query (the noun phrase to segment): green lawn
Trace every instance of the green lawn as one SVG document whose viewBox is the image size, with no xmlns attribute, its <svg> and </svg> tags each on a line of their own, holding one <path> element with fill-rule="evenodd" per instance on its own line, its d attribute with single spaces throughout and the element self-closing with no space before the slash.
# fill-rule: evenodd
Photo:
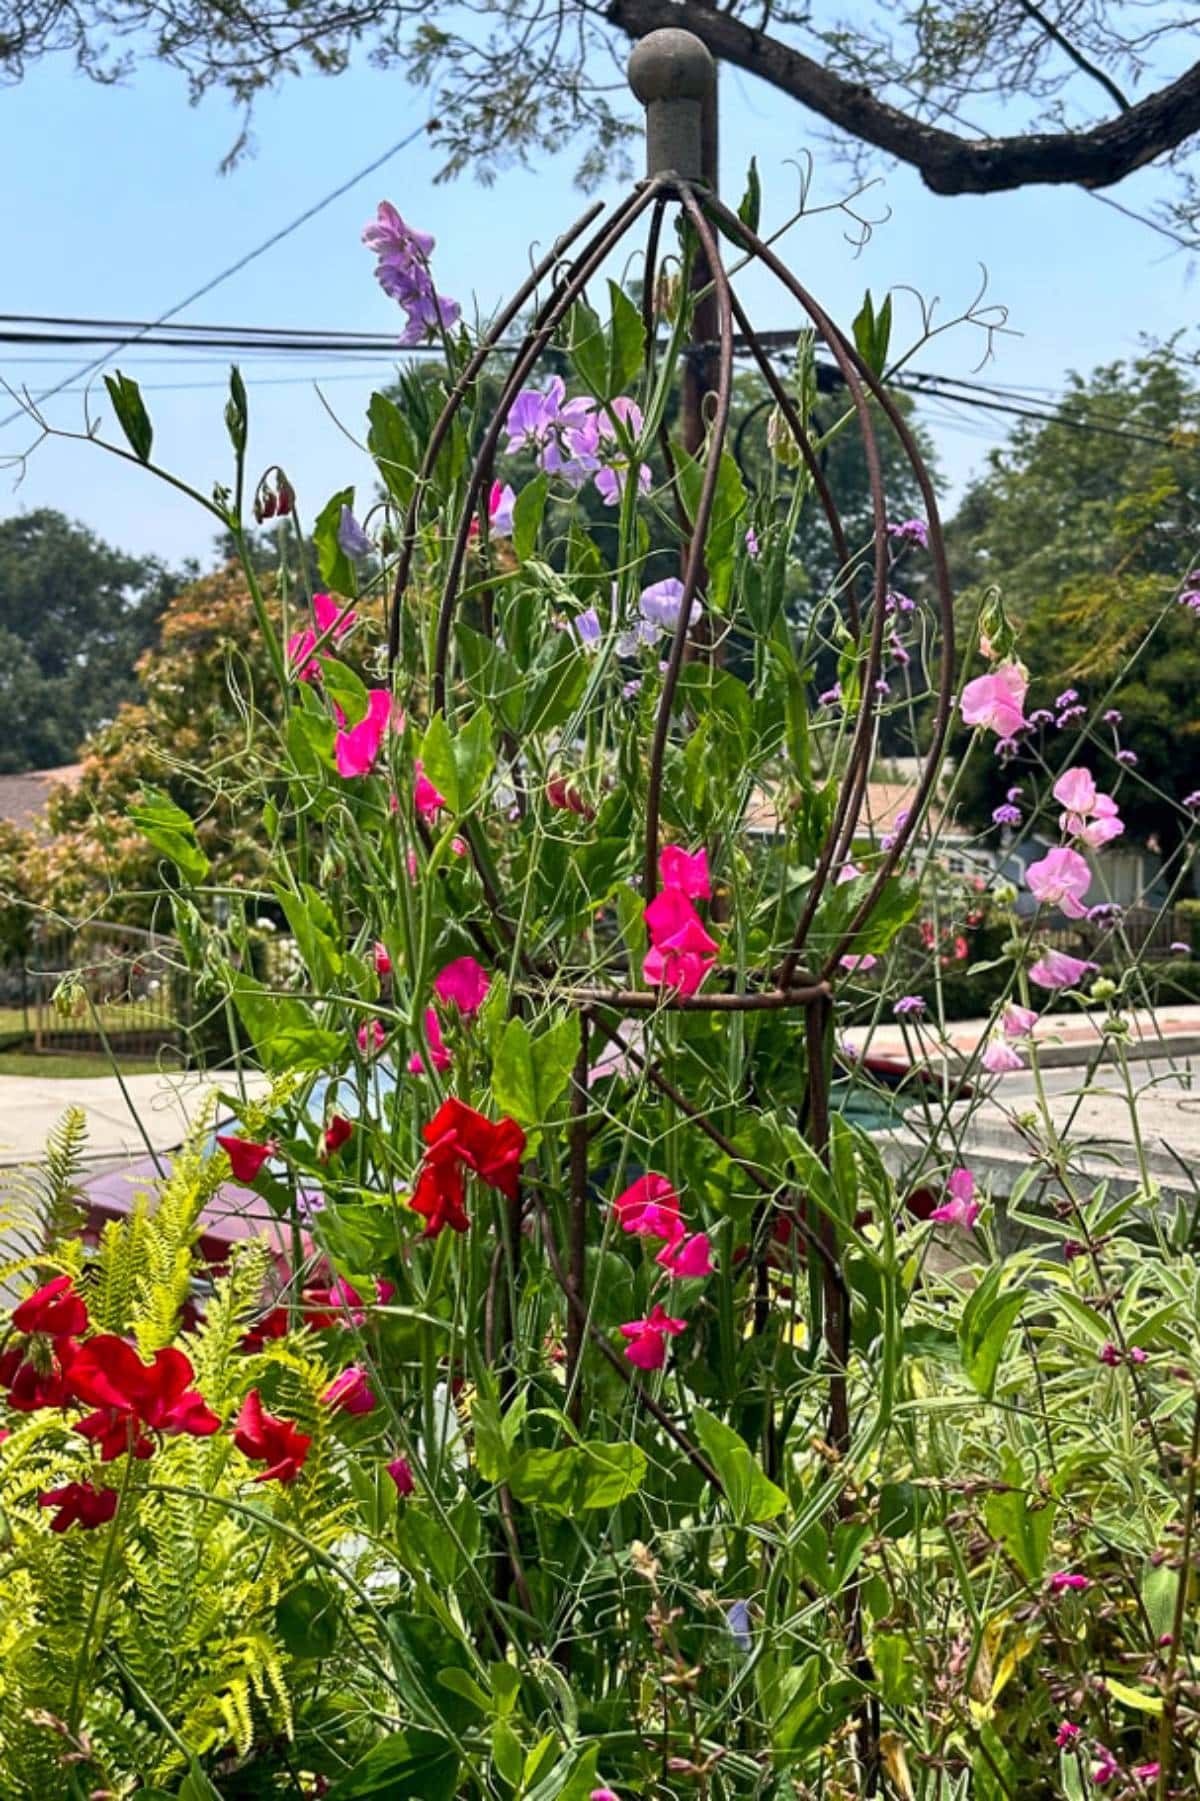
<svg viewBox="0 0 1200 1801">
<path fill-rule="evenodd" d="M 112 1065 L 102 1053 L 72 1052 L 39 1054 L 29 1050 L 0 1052 L 0 1076 L 30 1076 L 48 1080 L 82 1077 L 103 1077 L 112 1075 Z M 123 1058 L 119 1060 L 121 1072 L 126 1075 L 152 1073 L 165 1066 L 150 1058 Z"/>
<path fill-rule="evenodd" d="M 106 1031 L 125 1031 L 162 1028 L 168 1029 L 171 1023 L 162 1006 L 157 1000 L 134 1002 L 104 1002 L 97 1009 L 100 1020 Z M 91 1009 L 85 1007 L 71 1016 L 52 1014 L 54 1030 L 62 1031 L 86 1031 L 94 1028 Z M 0 1007 L 0 1038 L 7 1034 L 25 1030 L 25 1018 L 20 1007 Z M 36 1012 L 31 1003 L 28 1014 L 28 1027 L 32 1033 L 36 1020 Z"/>
</svg>

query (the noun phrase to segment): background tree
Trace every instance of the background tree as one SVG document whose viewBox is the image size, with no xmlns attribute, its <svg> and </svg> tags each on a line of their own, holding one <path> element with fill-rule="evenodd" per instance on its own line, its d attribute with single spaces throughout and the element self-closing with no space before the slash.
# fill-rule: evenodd
<svg viewBox="0 0 1200 1801">
<path fill-rule="evenodd" d="M 115 80 L 143 56 L 171 64 L 185 73 L 194 97 L 214 88 L 227 92 L 247 116 L 256 95 L 303 71 L 340 74 L 360 51 L 379 67 L 401 66 L 430 97 L 434 136 L 446 149 L 448 173 L 473 165 L 486 177 L 512 158 L 562 153 L 565 139 L 583 140 L 582 177 L 595 178 L 612 166 L 631 130 L 628 98 L 611 65 L 631 40 L 665 24 L 687 27 L 703 39 L 716 57 L 768 82 L 828 125 L 840 143 L 873 149 L 912 165 L 938 193 L 989 192 L 1051 182 L 1102 188 L 1160 158 L 1172 162 L 1180 175 L 1164 208 L 1193 240 L 1200 200 L 1187 152 L 1200 124 L 1200 63 L 1195 63 L 1195 22 L 1169 0 L 930 0 L 899 11 L 886 0 L 864 0 L 849 18 L 827 0 L 730 0 L 512 0 L 465 9 L 441 0 L 297 0 L 231 7 L 222 0 L 153 0 L 0 0 L 0 62 L 14 78 L 44 54 L 66 51 L 94 79 Z M 977 116 L 992 109 L 1019 130 L 999 137 Z M 248 141 L 245 123 L 232 155 Z"/>
<path fill-rule="evenodd" d="M 156 623 L 176 578 L 169 575 L 159 561 L 121 553 L 54 510 L 42 509 L 0 521 L 0 708 L 6 724 L 0 747 L 0 773 L 59 766 L 74 761 L 83 738 L 115 715 L 121 703 L 136 691 L 135 661 L 154 635 Z"/>
<path fill-rule="evenodd" d="M 1172 600 L 1200 553 L 1200 399 L 1191 369 L 1172 348 L 1156 348 L 1133 360 L 1100 367 L 1088 379 L 1074 375 L 1053 423 L 1018 425 L 1005 449 L 992 453 L 988 475 L 970 488 L 948 536 L 964 620 L 994 584 L 1020 629 L 1019 652 L 1033 674 L 1029 707 L 1053 709 L 1057 693 L 1070 683 L 1089 707 L 1116 708 L 1123 716 L 1118 732 L 1101 725 L 1088 752 L 1109 783 L 1118 773 L 1111 760 L 1119 741 L 1139 758 L 1120 790 L 1130 834 L 1172 848 L 1185 822 L 1182 798 L 1200 787 L 1200 616 Z M 974 758 L 960 790 L 967 815 L 985 824 L 1013 777 Z M 1055 769 L 1077 752 L 1077 731 L 1050 728 L 1044 741 L 1047 758 Z"/>
</svg>

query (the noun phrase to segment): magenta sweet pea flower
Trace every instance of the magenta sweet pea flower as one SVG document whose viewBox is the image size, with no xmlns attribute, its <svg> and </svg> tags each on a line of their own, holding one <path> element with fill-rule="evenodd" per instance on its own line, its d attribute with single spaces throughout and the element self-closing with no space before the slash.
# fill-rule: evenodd
<svg viewBox="0 0 1200 1801">
<path fill-rule="evenodd" d="M 1081 1727 L 1065 1719 L 1058 1726 L 1055 1737 L 1055 1745 L 1061 1749 L 1067 1748 L 1075 1744 L 1081 1736 Z"/>
<path fill-rule="evenodd" d="M 706 1233 L 701 1232 L 688 1237 L 682 1237 L 665 1245 L 654 1260 L 678 1279 L 693 1279 L 706 1277 L 713 1273 L 714 1267 L 711 1254 L 711 1243 Z"/>
<path fill-rule="evenodd" d="M 643 963 L 644 979 L 653 986 L 664 985 L 677 989 L 682 995 L 695 994 L 714 963 L 719 946 L 705 929 L 691 901 L 678 888 L 664 888 L 645 909 L 645 919 L 650 932 L 651 944 Z"/>
<path fill-rule="evenodd" d="M 928 1216 L 931 1221 L 955 1224 L 969 1231 L 975 1224 L 980 1211 L 980 1204 L 974 1199 L 975 1187 L 973 1175 L 964 1167 L 959 1167 L 951 1172 L 947 1182 L 948 1199 L 932 1211 Z"/>
<path fill-rule="evenodd" d="M 376 1404 L 376 1398 L 371 1388 L 365 1367 L 355 1364 L 341 1371 L 324 1392 L 322 1399 L 331 1409 L 342 1411 L 352 1415 L 360 1415 L 372 1411 Z"/>
<path fill-rule="evenodd" d="M 356 1036 L 359 1051 L 365 1056 L 375 1055 L 383 1048 L 386 1036 L 382 1022 L 376 1018 L 369 1022 L 365 1022 L 359 1026 Z"/>
<path fill-rule="evenodd" d="M 373 948 L 373 962 L 376 973 L 381 979 L 391 974 L 392 966 L 390 955 L 385 945 L 380 941 L 376 941 Z"/>
<path fill-rule="evenodd" d="M 443 1072 L 451 1067 L 453 1059 L 443 1040 L 439 1018 L 434 1008 L 428 1008 L 423 1018 L 430 1061 L 435 1069 Z M 410 1074 L 423 1075 L 426 1070 L 426 1064 L 419 1052 L 413 1052 L 406 1065 Z"/>
<path fill-rule="evenodd" d="M 1088 971 L 1095 967 L 1094 963 L 1074 958 L 1055 949 L 1045 949 L 1029 971 L 1030 979 L 1039 986 L 1052 990 L 1057 990 L 1077 985 Z"/>
<path fill-rule="evenodd" d="M 298 679 L 310 682 L 317 680 L 320 674 L 320 657 L 330 654 L 324 649 L 317 658 L 312 654 L 317 641 L 332 629 L 332 643 L 335 649 L 355 621 L 356 616 L 353 611 L 344 611 L 329 594 L 320 593 L 313 596 L 313 612 L 317 629 L 309 626 L 289 637 L 287 648 L 287 661 L 290 672 Z"/>
<path fill-rule="evenodd" d="M 477 1012 L 486 998 L 491 982 L 487 972 L 473 956 L 465 955 L 445 966 L 434 979 L 433 986 L 435 994 L 446 1005 L 455 1005 L 464 1016 L 471 1016 Z"/>
<path fill-rule="evenodd" d="M 338 732 L 335 741 L 335 763 L 339 774 L 346 780 L 369 774 L 377 761 L 392 719 L 393 705 L 390 690 L 374 689 L 369 692 L 367 715 L 356 725 Z"/>
<path fill-rule="evenodd" d="M 1105 1786 L 1120 1773 L 1120 1766 L 1112 1751 L 1098 1744 L 1096 1761 L 1092 1764 L 1091 1779 L 1094 1785 L 1098 1787 Z"/>
<path fill-rule="evenodd" d="M 1086 861 L 1078 852 L 1068 848 L 1059 847 L 1052 850 L 1042 859 L 1027 868 L 1026 877 L 1030 890 L 1039 903 L 1057 907 L 1069 918 L 1078 919 L 1086 916 L 1087 910 L 1081 903 L 1091 882 L 1091 872 Z"/>
<path fill-rule="evenodd" d="M 404 1455 L 398 1455 L 386 1465 L 387 1472 L 395 1484 L 398 1494 L 402 1497 L 410 1497 L 415 1491 L 415 1481 L 411 1467 Z"/>
<path fill-rule="evenodd" d="M 425 775 L 421 759 L 416 759 L 414 766 L 415 777 L 414 802 L 417 811 L 425 820 L 431 820 L 446 804 L 444 798 Z"/>
<path fill-rule="evenodd" d="M 686 1329 L 686 1321 L 668 1315 L 660 1302 L 652 1310 L 649 1316 L 620 1325 L 620 1333 L 629 1341 L 624 1355 L 636 1366 L 646 1371 L 661 1369 L 665 1362 L 667 1337 L 677 1335 Z"/>
<path fill-rule="evenodd" d="M 654 1172 L 647 1172 L 628 1187 L 612 1202 L 612 1208 L 623 1231 L 645 1237 L 652 1237 L 675 1242 L 683 1235 L 684 1229 L 680 1216 L 679 1200 L 675 1190 L 667 1178 Z"/>
<path fill-rule="evenodd" d="M 1049 1579 L 1049 1587 L 1054 1594 L 1060 1594 L 1067 1591 L 1085 1591 L 1092 1586 L 1091 1580 L 1082 1574 L 1070 1572 L 1059 1571 L 1053 1573 Z"/>
<path fill-rule="evenodd" d="M 513 508 L 517 497 L 511 486 L 497 481 L 493 483 L 489 497 L 489 519 L 492 532 L 498 537 L 510 537 L 513 529 Z"/>
<path fill-rule="evenodd" d="M 702 847 L 691 853 L 678 846 L 665 846 L 659 855 L 660 882 L 664 888 L 675 888 L 691 899 L 711 899 L 711 889 L 706 848 Z"/>
<path fill-rule="evenodd" d="M 966 685 L 961 696 L 960 707 L 964 723 L 970 726 L 979 726 L 992 731 L 1001 739 L 1010 739 L 1027 725 L 1023 710 L 1029 678 L 1018 664 L 1006 664 L 989 674 L 979 677 Z"/>
</svg>

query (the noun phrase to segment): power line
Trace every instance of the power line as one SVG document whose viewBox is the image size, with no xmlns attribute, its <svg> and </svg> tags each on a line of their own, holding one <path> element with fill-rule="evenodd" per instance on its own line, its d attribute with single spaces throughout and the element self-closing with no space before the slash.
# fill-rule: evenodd
<svg viewBox="0 0 1200 1801">
<path fill-rule="evenodd" d="M 274 247 L 410 145 L 428 129 L 432 121 L 427 120 L 288 223 L 160 315 L 148 329 L 154 329 L 163 325 Z M 137 332 L 114 343 L 105 354 L 84 365 L 35 398 L 38 405 L 60 392 L 70 384 L 96 372 L 110 360 L 115 351 L 137 341 L 144 334 Z M 24 409 L 20 407 L 0 421 L 0 430 L 26 415 Z"/>
</svg>

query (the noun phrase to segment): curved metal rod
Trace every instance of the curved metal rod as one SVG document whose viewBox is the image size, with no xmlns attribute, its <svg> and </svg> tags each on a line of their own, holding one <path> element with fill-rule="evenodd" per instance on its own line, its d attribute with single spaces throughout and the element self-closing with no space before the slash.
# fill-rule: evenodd
<svg viewBox="0 0 1200 1801">
<path fill-rule="evenodd" d="M 446 675 L 451 629 L 475 505 L 481 491 L 484 470 L 488 468 L 511 403 L 567 310 L 585 289 L 594 272 L 636 218 L 655 199 L 663 184 L 653 180 L 623 204 L 585 249 L 574 266 L 569 280 L 559 289 L 518 352 L 495 405 L 493 416 L 472 466 L 439 609 L 435 647 L 433 687 L 433 710 L 446 710 Z"/>
<path fill-rule="evenodd" d="M 873 620 L 871 637 L 861 685 L 859 713 L 850 755 L 851 769 L 869 758 L 877 708 L 876 686 L 881 668 L 888 572 L 886 503 L 878 444 L 855 357 L 850 354 L 840 331 L 768 247 L 740 218 L 714 196 L 709 198 L 710 209 L 734 239 L 753 252 L 784 284 L 808 314 L 839 367 L 858 416 L 871 493 L 874 534 Z M 775 977 L 780 988 L 790 987 L 810 924 L 826 888 L 831 868 L 848 819 L 851 839 L 857 822 L 850 804 L 861 784 L 851 781 L 843 784 L 792 944 Z"/>
<path fill-rule="evenodd" d="M 646 843 L 642 890 L 647 905 L 657 893 L 658 832 L 663 766 L 674 698 L 688 634 L 692 602 L 700 580 L 729 417 L 732 393 L 732 314 L 730 290 L 716 238 L 689 184 L 680 182 L 679 192 L 682 205 L 696 230 L 712 276 L 717 295 L 720 347 L 716 402 L 702 484 L 692 528 L 680 607 L 662 690 L 651 749 L 646 804 Z"/>
<path fill-rule="evenodd" d="M 816 452 L 800 418 L 799 411 L 758 340 L 748 316 L 735 294 L 731 293 L 733 311 L 740 330 L 799 448 L 824 510 L 840 568 L 850 569 L 853 561 L 840 514 Z M 852 572 L 850 582 L 846 590 L 850 628 L 855 638 L 859 638 L 861 623 L 856 589 Z"/>
<path fill-rule="evenodd" d="M 416 538 L 417 519 L 427 483 L 449 428 L 471 385 L 480 372 L 502 336 L 541 281 L 560 259 L 563 252 L 604 209 L 602 202 L 597 202 L 557 239 L 549 252 L 535 267 L 497 318 L 461 373 L 436 422 L 420 465 L 405 521 L 404 536 L 393 594 L 389 625 L 387 669 L 390 675 L 399 650 L 400 602 L 408 580 Z"/>
<path fill-rule="evenodd" d="M 844 374 L 846 364 L 865 382 L 895 432 L 917 480 L 925 506 L 938 592 L 943 651 L 933 736 L 908 819 L 896 833 L 870 889 L 826 962 L 823 974 L 828 977 L 878 901 L 884 885 L 895 870 L 920 821 L 935 781 L 950 724 L 955 642 L 952 593 L 935 490 L 910 428 L 880 381 L 801 284 L 762 240 L 720 202 L 711 203 L 720 218 L 788 289 L 819 327 Z M 778 974 L 779 986 L 785 986 L 803 943 L 795 941 Z"/>
</svg>

